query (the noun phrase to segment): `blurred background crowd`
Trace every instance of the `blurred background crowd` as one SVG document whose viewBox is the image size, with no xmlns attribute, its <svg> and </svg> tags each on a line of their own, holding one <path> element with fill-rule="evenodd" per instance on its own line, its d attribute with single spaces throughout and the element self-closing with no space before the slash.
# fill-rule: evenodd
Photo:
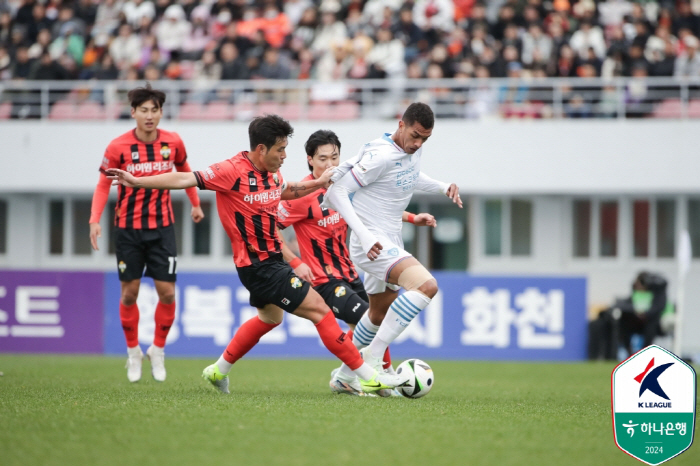
<svg viewBox="0 0 700 466">
<path fill-rule="evenodd" d="M 472 0 L 147 0 L 0 0 L 0 80 L 122 79 L 185 79 L 209 84 L 221 80 L 274 79 L 313 79 L 327 82 L 341 79 L 511 77 L 700 76 L 700 0 L 631 1 L 621 0 L 496 0 L 485 2 Z"/>
</svg>

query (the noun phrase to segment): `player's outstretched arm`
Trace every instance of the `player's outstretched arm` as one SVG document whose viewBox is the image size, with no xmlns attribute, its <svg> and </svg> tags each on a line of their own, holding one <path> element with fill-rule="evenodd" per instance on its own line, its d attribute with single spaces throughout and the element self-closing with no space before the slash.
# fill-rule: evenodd
<svg viewBox="0 0 700 466">
<path fill-rule="evenodd" d="M 299 198 L 307 195 L 315 191 L 320 188 L 324 188 L 329 186 L 331 177 L 333 174 L 333 167 L 329 167 L 318 179 L 295 182 L 289 182 L 281 194 L 281 200 L 290 200 Z"/>
<path fill-rule="evenodd" d="M 416 187 L 417 190 L 430 193 L 440 193 L 445 195 L 462 209 L 463 205 L 459 193 L 459 188 L 455 183 L 449 184 L 433 179 L 424 173 L 420 172 Z"/>
<path fill-rule="evenodd" d="M 106 170 L 109 179 L 113 180 L 113 184 L 121 184 L 127 187 L 136 188 L 161 189 L 184 189 L 197 186 L 197 182 L 194 173 L 190 172 L 173 172 L 152 176 L 136 177 L 125 171 L 114 168 L 110 168 Z"/>
</svg>

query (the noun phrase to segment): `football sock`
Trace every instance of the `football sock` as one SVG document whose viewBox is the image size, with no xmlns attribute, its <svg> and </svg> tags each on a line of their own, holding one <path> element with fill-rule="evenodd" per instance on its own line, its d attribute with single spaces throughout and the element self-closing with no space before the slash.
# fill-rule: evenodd
<svg viewBox="0 0 700 466">
<path fill-rule="evenodd" d="M 339 326 L 332 312 L 328 312 L 316 325 L 317 330 L 324 345 L 332 353 L 348 366 L 354 370 L 363 365 L 363 361 L 357 349 Z"/>
<path fill-rule="evenodd" d="M 155 346 L 163 348 L 165 345 L 166 339 L 175 318 L 175 302 L 168 304 L 159 301 L 156 307 L 155 314 L 155 334 L 153 343 Z"/>
<path fill-rule="evenodd" d="M 230 371 L 233 364 L 257 344 L 260 338 L 280 324 L 269 324 L 264 322 L 255 316 L 241 325 L 230 342 L 222 355 L 216 363 L 221 373 L 226 374 Z"/>
<path fill-rule="evenodd" d="M 125 336 L 128 349 L 138 346 L 138 333 L 139 311 L 137 304 L 135 303 L 129 306 L 127 306 L 120 302 L 120 319 Z"/>
<path fill-rule="evenodd" d="M 362 349 L 369 345 L 375 336 L 379 326 L 372 324 L 367 313 L 366 311 L 356 326 L 353 336 L 353 342 L 358 349 Z"/>
<path fill-rule="evenodd" d="M 413 319 L 431 302 L 431 299 L 417 291 L 407 291 L 396 299 L 390 307 L 372 342 L 369 344 L 368 349 L 373 357 L 377 358 L 383 356 L 390 343 L 394 341 L 408 326 Z"/>
</svg>

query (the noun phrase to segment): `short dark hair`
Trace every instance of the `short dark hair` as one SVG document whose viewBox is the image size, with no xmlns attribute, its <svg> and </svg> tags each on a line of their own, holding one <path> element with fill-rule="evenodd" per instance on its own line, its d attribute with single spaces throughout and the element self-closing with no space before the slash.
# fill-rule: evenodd
<svg viewBox="0 0 700 466">
<path fill-rule="evenodd" d="M 420 123 L 425 129 L 431 129 L 434 125 L 434 113 L 428 105 L 420 102 L 415 102 L 410 105 L 403 114 L 402 119 L 407 126 L 411 126 L 416 122 Z"/>
<path fill-rule="evenodd" d="M 328 144 L 335 145 L 340 151 L 341 144 L 337 135 L 332 130 L 318 130 L 310 135 L 304 146 L 307 155 L 313 157 L 316 153 L 319 147 Z M 309 170 L 313 171 L 311 164 L 308 164 Z"/>
<path fill-rule="evenodd" d="M 263 144 L 268 150 L 278 142 L 282 138 L 293 136 L 293 129 L 289 122 L 283 118 L 277 115 L 267 115 L 254 118 L 250 124 L 248 131 L 249 135 L 250 149 L 254 150 L 259 144 Z"/>
<path fill-rule="evenodd" d="M 140 87 L 133 89 L 128 93 L 128 97 L 131 106 L 134 110 L 145 102 L 150 101 L 158 108 L 162 109 L 166 98 L 165 93 L 159 90 L 153 89 L 150 83 L 147 82 L 145 87 Z"/>
</svg>

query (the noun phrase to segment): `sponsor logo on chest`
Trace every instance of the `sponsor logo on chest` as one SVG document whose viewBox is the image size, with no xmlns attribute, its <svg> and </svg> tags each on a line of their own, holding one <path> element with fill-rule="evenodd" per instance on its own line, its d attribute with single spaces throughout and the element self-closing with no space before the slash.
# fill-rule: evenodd
<svg viewBox="0 0 700 466">
<path fill-rule="evenodd" d="M 173 161 L 161 161 L 159 162 L 151 162 L 131 163 L 126 165 L 126 171 L 133 174 L 140 173 L 149 173 L 167 171 L 172 171 L 173 167 Z"/>
</svg>

